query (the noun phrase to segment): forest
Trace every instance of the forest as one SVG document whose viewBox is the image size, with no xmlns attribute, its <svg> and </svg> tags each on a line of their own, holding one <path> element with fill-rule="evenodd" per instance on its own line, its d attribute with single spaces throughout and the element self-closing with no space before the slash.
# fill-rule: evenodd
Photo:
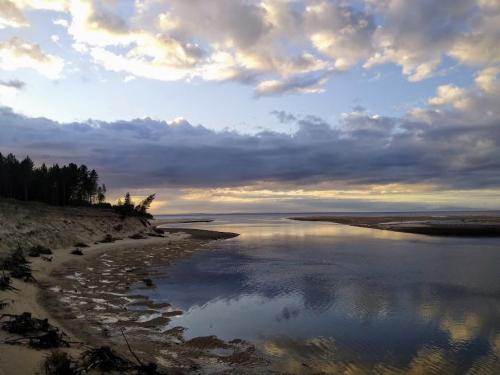
<svg viewBox="0 0 500 375">
<path fill-rule="evenodd" d="M 0 153 L 0 197 L 29 201 L 38 201 L 53 205 L 63 206 L 70 205 L 76 206 L 102 204 L 105 202 L 106 185 L 99 185 L 99 178 L 97 173 L 94 169 L 90 170 L 87 166 L 72 163 L 61 166 L 57 164 L 48 167 L 44 164 L 36 167 L 31 159 L 27 157 L 19 161 L 12 153 L 5 156 Z"/>
</svg>

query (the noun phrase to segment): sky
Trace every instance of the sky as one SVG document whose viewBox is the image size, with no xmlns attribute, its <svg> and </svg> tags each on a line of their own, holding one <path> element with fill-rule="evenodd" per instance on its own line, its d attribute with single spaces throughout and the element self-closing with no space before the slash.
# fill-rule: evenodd
<svg viewBox="0 0 500 375">
<path fill-rule="evenodd" d="M 96 170 L 107 187 L 110 201 L 129 191 L 137 199 L 156 192 L 155 213 L 226 212 L 300 212 L 500 209 L 500 0 L 128 0 L 0 0 L 0 152 L 28 155 L 37 163 L 83 163 Z"/>
</svg>

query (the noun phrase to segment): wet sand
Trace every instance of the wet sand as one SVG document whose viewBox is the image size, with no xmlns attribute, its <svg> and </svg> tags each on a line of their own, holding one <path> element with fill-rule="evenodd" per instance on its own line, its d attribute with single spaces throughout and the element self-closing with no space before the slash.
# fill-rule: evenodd
<svg viewBox="0 0 500 375">
<path fill-rule="evenodd" d="M 485 237 L 500 237 L 500 214 L 483 215 L 476 215 L 472 213 L 469 215 L 453 215 L 431 216 L 427 215 L 403 216 L 325 216 L 290 217 L 291 220 L 306 221 L 314 221 L 329 222 L 354 226 L 409 233 L 439 236 Z"/>
<path fill-rule="evenodd" d="M 163 237 L 151 237 L 135 240 L 129 238 L 109 244 L 95 244 L 83 249 L 84 256 L 71 255 L 70 248 L 56 251 L 52 262 L 45 262 L 38 258 L 30 258 L 37 283 L 28 283 L 14 280 L 15 291 L 2 292 L 2 298 L 10 303 L 3 313 L 19 314 L 28 311 L 38 318 L 48 318 L 49 322 L 68 334 L 71 341 L 77 342 L 67 351 L 76 356 L 89 346 L 109 345 L 126 357 L 131 357 L 121 333 L 122 329 L 137 355 L 145 361 L 154 361 L 163 368 L 178 373 L 232 372 L 247 373 L 262 373 L 257 369 L 267 363 L 260 358 L 251 344 L 240 340 L 224 342 L 214 337 L 197 338 L 189 340 L 184 340 L 182 327 L 169 326 L 170 318 L 183 312 L 167 304 L 156 305 L 140 294 L 129 296 L 130 287 L 155 288 L 147 280 L 159 275 L 159 269 L 175 261 L 199 251 L 205 251 L 209 241 L 233 237 L 237 234 L 203 231 L 186 232 L 177 228 Z M 0 344 L 0 374 L 33 374 L 40 370 L 40 364 L 50 351 L 40 351 L 31 349 L 26 346 Z M 9 337 L 4 331 L 0 331 L 0 342 Z"/>
</svg>

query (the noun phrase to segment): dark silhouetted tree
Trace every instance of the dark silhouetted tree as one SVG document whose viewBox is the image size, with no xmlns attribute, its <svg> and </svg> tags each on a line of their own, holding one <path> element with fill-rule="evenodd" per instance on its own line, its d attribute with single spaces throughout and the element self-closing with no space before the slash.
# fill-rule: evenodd
<svg viewBox="0 0 500 375">
<path fill-rule="evenodd" d="M 106 186 L 98 186 L 98 173 L 94 170 L 88 170 L 87 166 L 72 163 L 62 166 L 56 164 L 48 168 L 44 163 L 39 167 L 35 167 L 33 162 L 28 156 L 20 162 L 11 153 L 4 157 L 0 152 L 0 196 L 26 201 L 30 200 L 39 201 L 55 205 L 89 205 L 97 203 L 104 204 L 106 191 Z"/>
</svg>

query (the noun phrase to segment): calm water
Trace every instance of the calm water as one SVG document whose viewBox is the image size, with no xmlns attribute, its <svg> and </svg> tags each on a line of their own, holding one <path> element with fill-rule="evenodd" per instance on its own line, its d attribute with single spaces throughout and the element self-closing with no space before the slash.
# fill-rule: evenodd
<svg viewBox="0 0 500 375">
<path fill-rule="evenodd" d="M 187 336 L 216 335 L 225 339 L 242 338 L 254 341 L 263 352 L 274 358 L 280 370 L 302 373 L 321 371 L 336 373 L 466 373 L 500 374 L 500 241 L 496 239 L 439 238 L 352 227 L 328 223 L 293 222 L 282 215 L 220 215 L 214 223 L 181 225 L 241 233 L 238 238 L 212 243 L 210 251 L 199 253 L 168 268 L 169 277 L 155 281 L 157 288 L 150 291 L 150 298 L 160 302 L 168 302 L 186 312 L 171 324 L 188 327 Z"/>
</svg>

